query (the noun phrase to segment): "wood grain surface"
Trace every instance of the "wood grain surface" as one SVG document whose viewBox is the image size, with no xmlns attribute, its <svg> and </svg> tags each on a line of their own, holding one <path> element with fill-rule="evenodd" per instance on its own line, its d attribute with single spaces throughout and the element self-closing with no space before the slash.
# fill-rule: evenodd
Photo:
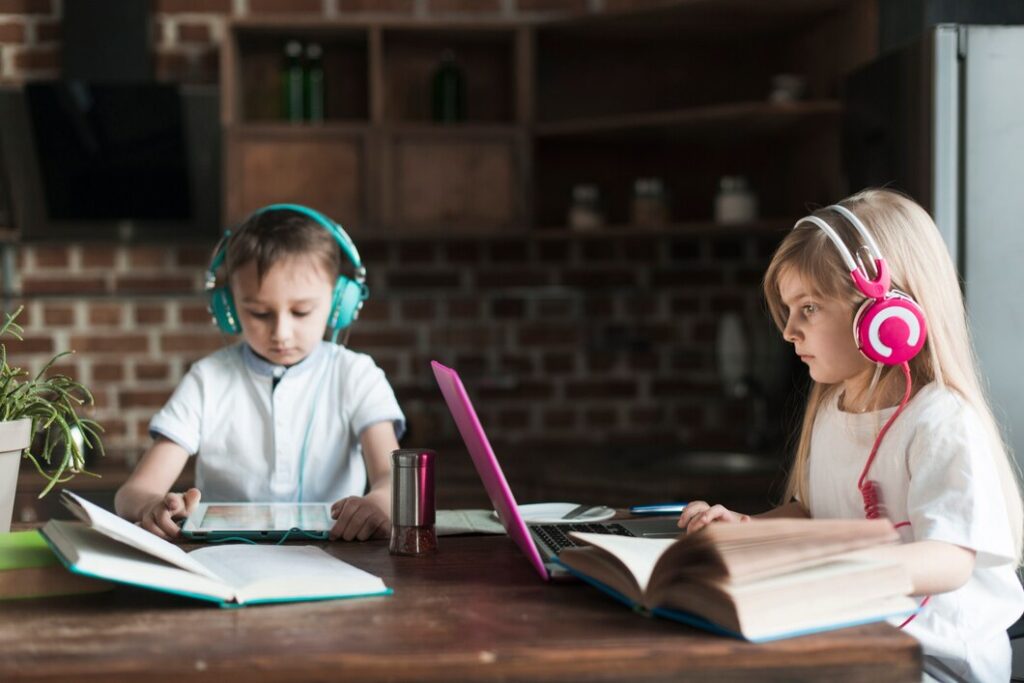
<svg viewBox="0 0 1024 683">
<path fill-rule="evenodd" d="M 224 609 L 184 598 L 124 586 L 102 595 L 0 603 L 0 680 L 5 681 L 297 681 L 810 681 L 917 681 L 920 677 L 920 652 L 915 640 L 884 623 L 758 645 L 707 634 L 676 623 L 635 614 L 591 588 L 576 582 L 545 583 L 538 578 L 507 537 L 441 537 L 437 555 L 426 558 L 391 557 L 385 541 L 325 544 L 331 554 L 383 577 L 395 592 L 388 597 Z"/>
</svg>

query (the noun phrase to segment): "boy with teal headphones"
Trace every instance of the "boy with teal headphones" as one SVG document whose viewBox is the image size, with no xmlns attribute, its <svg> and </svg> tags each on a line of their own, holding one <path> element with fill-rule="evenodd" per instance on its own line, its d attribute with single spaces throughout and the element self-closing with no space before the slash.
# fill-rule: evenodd
<svg viewBox="0 0 1024 683">
<path fill-rule="evenodd" d="M 256 212 L 217 245 L 206 276 L 210 311 L 222 332 L 242 335 L 242 341 L 196 361 L 149 427 L 155 441 L 115 497 L 116 512 L 162 538 L 179 536 L 178 519 L 187 516 L 201 497 L 210 502 L 333 502 L 331 539 L 361 540 L 390 532 L 391 451 L 396 449 L 406 421 L 382 370 L 367 356 L 333 343 L 354 322 L 367 295 L 364 269 L 354 244 L 341 227 L 319 212 L 300 205 L 274 204 Z M 196 455 L 196 487 L 182 494 L 169 491 L 190 457 Z M 343 273 L 343 256 L 355 270 L 351 277 Z M 223 267 L 226 281 L 217 287 L 217 271 Z"/>
</svg>

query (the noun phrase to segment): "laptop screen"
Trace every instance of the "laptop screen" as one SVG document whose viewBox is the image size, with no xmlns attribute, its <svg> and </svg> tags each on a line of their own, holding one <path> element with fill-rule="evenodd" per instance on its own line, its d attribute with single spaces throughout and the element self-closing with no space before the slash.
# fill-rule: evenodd
<svg viewBox="0 0 1024 683">
<path fill-rule="evenodd" d="M 470 454 L 471 458 L 497 514 L 508 534 L 519 547 L 535 569 L 545 580 L 549 580 L 549 573 L 517 507 L 514 497 L 481 425 L 474 408 L 456 371 L 432 360 L 431 366 L 444 398 Z"/>
</svg>

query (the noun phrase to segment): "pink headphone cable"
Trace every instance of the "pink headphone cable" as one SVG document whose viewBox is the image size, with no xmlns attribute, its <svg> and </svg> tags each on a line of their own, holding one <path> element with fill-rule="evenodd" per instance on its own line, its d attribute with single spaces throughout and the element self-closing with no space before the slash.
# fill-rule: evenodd
<svg viewBox="0 0 1024 683">
<path fill-rule="evenodd" d="M 905 380 L 905 388 L 904 395 L 897 409 L 880 430 L 858 481 L 858 487 L 863 499 L 866 518 L 871 519 L 881 518 L 884 509 L 880 499 L 877 482 L 870 480 L 866 480 L 867 473 L 877 454 L 877 451 L 884 436 L 893 423 L 905 408 L 909 400 L 912 388 L 912 380 L 908 362 L 902 362 L 901 367 Z M 898 628 L 902 629 L 916 617 L 919 612 L 908 617 Z M 920 604 L 919 609 L 924 607 L 930 601 L 930 596 L 926 596 Z M 896 526 L 910 525 L 908 521 Z"/>
<path fill-rule="evenodd" d="M 866 480 L 867 474 L 877 454 L 880 443 L 890 427 L 904 409 L 909 400 L 912 387 L 912 382 L 908 363 L 904 361 L 901 365 L 905 380 L 905 390 L 904 395 L 897 409 L 880 430 L 875 440 L 871 451 L 863 469 L 857 484 L 863 499 L 866 518 L 875 519 L 881 517 L 884 511 L 880 500 L 876 481 Z"/>
</svg>

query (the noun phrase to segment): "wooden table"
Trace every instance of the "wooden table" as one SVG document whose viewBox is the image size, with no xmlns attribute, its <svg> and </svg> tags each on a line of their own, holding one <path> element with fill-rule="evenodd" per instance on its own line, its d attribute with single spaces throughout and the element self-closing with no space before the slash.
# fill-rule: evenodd
<svg viewBox="0 0 1024 683">
<path fill-rule="evenodd" d="M 583 583 L 542 583 L 507 537 L 442 537 L 438 554 L 429 558 L 392 557 L 385 541 L 325 544 L 330 553 L 382 577 L 396 592 L 386 597 L 226 609 L 180 597 L 126 587 L 99 595 L 0 603 L 0 681 L 217 681 L 581 681 L 862 681 L 874 683 L 920 680 L 920 650 L 915 640 L 887 625 L 879 624 L 758 645 L 706 634 L 669 621 L 639 617 Z"/>
</svg>

